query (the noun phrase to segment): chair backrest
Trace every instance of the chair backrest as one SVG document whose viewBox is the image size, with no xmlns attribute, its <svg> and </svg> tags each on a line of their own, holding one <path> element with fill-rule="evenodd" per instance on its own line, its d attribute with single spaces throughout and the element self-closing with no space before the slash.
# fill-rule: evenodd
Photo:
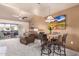
<svg viewBox="0 0 79 59">
<path fill-rule="evenodd" d="M 58 41 L 62 42 L 61 41 L 62 39 L 62 35 L 58 35 Z"/>
<path fill-rule="evenodd" d="M 62 38 L 61 37 L 61 35 L 58 35 L 58 39 Z"/>
<path fill-rule="evenodd" d="M 67 34 L 63 34 L 62 41 L 62 42 L 66 43 Z"/>
<path fill-rule="evenodd" d="M 42 39 L 44 33 L 40 32 L 38 35 L 38 38 L 41 39 Z"/>
<path fill-rule="evenodd" d="M 44 41 L 48 41 L 47 36 L 46 34 L 43 34 L 43 36 L 42 40 Z"/>
</svg>

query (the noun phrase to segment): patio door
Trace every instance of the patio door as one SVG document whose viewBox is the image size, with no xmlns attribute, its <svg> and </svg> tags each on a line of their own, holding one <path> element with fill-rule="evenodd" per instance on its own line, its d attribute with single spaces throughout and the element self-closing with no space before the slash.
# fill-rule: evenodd
<svg viewBox="0 0 79 59">
<path fill-rule="evenodd" d="M 18 24 L 6 23 L 0 23 L 0 39 L 5 39 L 10 38 L 14 38 L 18 37 Z"/>
</svg>

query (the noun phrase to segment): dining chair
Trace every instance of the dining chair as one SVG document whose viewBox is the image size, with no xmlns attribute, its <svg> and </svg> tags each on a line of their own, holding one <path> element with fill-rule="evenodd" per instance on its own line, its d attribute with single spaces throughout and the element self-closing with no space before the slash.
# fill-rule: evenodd
<svg viewBox="0 0 79 59">
<path fill-rule="evenodd" d="M 62 40 L 62 44 L 60 45 L 65 49 L 60 51 L 62 51 L 65 53 L 62 55 L 66 56 L 66 44 L 67 34 L 63 34 Z"/>
<path fill-rule="evenodd" d="M 42 40 L 40 41 L 42 41 L 41 46 L 41 55 L 50 55 L 51 51 L 50 47 L 51 49 L 51 45 L 50 42 L 49 42 L 46 34 L 43 34 Z"/>
<path fill-rule="evenodd" d="M 58 35 L 58 38 L 52 38 L 51 41 L 52 46 L 53 50 L 52 48 L 53 56 L 55 54 L 60 55 L 58 52 L 61 52 L 60 49 L 60 48 L 59 44 L 61 39 L 61 35 Z M 59 51 L 57 52 L 55 51 Z"/>
<path fill-rule="evenodd" d="M 56 54 L 61 56 L 62 55 L 66 56 L 66 47 L 65 49 L 66 42 L 67 34 L 63 34 L 63 36 L 59 35 L 58 38 L 59 39 L 54 39 L 53 44 L 53 55 Z M 61 53 L 64 52 L 63 54 Z M 60 42 L 60 40 L 61 40 L 61 41 Z"/>
</svg>

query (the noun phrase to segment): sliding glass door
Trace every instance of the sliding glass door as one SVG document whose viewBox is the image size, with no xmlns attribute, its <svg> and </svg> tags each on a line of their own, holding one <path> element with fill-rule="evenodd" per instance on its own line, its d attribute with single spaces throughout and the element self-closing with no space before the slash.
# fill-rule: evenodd
<svg viewBox="0 0 79 59">
<path fill-rule="evenodd" d="M 6 23 L 0 23 L 0 39 L 5 39 L 10 38 L 14 38 L 18 37 L 18 24 Z"/>
</svg>

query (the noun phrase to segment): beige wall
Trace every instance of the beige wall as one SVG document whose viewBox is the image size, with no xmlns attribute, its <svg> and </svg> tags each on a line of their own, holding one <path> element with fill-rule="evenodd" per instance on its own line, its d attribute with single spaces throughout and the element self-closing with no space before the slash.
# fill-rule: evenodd
<svg viewBox="0 0 79 59">
<path fill-rule="evenodd" d="M 79 5 L 74 7 L 73 7 L 69 9 L 62 11 L 58 13 L 54 14 L 54 16 L 59 15 L 66 15 L 66 25 L 67 23 L 66 29 L 68 33 L 67 42 L 67 47 L 73 49 L 77 51 L 79 51 Z"/>
<path fill-rule="evenodd" d="M 33 16 L 32 21 L 31 21 L 34 25 L 36 27 L 40 30 L 38 31 L 42 31 L 47 32 L 48 31 L 47 28 L 47 23 L 45 22 L 45 18 L 44 18 L 40 16 Z"/>
<path fill-rule="evenodd" d="M 67 47 L 74 50 L 79 51 L 79 5 L 74 7 L 73 7 L 63 11 L 59 12 L 55 14 L 54 15 L 54 16 L 59 15 L 66 15 L 66 21 L 67 19 L 66 23 L 67 23 L 66 29 L 68 33 L 67 42 Z M 40 29 L 42 29 L 44 31 L 48 31 L 47 28 L 47 23 L 45 23 L 45 18 L 44 18 L 40 16 L 34 16 L 32 19 L 32 21 L 35 25 L 37 27 Z"/>
</svg>

